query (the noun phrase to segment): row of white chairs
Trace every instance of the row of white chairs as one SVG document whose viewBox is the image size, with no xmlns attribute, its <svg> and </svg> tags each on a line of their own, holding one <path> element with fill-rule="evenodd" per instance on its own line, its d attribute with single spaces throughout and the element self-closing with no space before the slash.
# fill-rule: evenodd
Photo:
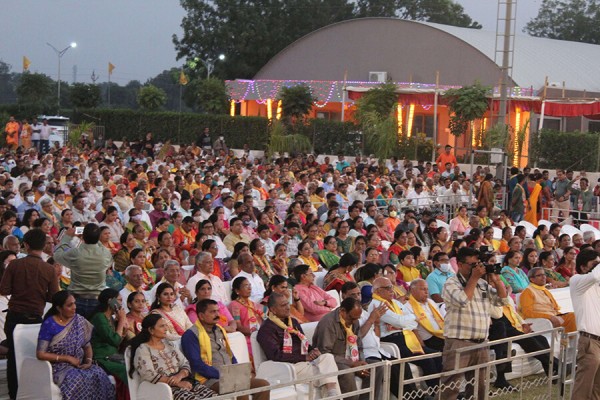
<svg viewBox="0 0 600 400">
<path fill-rule="evenodd" d="M 41 361 L 36 358 L 36 350 L 39 331 L 41 324 L 32 325 L 17 325 L 14 335 L 17 375 L 20 382 L 28 382 L 20 385 L 17 398 L 25 400 L 52 399 L 62 399 L 59 387 L 53 383 L 51 363 L 45 361 Z M 296 379 L 295 370 L 290 364 L 267 361 L 257 340 L 255 331 L 251 337 L 254 364 L 258 377 L 268 380 L 271 384 L 278 383 L 292 382 Z M 129 379 L 129 388 L 132 400 L 172 399 L 172 394 L 169 386 L 163 383 L 155 384 L 143 381 L 134 373 L 133 378 Z M 541 364 L 535 358 L 526 358 L 513 361 L 513 371 L 507 375 L 507 380 L 543 372 Z M 308 387 L 304 385 L 292 385 L 288 387 L 271 392 L 271 398 L 280 400 L 291 399 L 305 399 L 308 393 Z M 229 334 L 232 350 L 238 362 L 250 362 L 246 340 L 243 334 L 237 332 Z M 568 287 L 550 290 L 563 312 L 573 312 L 573 306 Z M 547 319 L 528 319 L 532 324 L 533 331 L 541 331 L 553 327 Z M 302 324 L 303 330 L 311 343 L 318 322 Z M 398 348 L 393 344 L 381 342 L 381 347 L 395 358 L 401 358 Z M 421 369 L 410 363 L 413 376 L 422 376 Z M 518 354 L 524 354 L 523 350 L 515 342 L 514 347 Z M 336 291 L 329 292 L 339 301 L 339 297 Z M 130 354 L 126 353 L 127 361 Z M 517 306 L 519 299 L 517 295 Z"/>
<path fill-rule="evenodd" d="M 576 234 L 582 234 L 585 232 L 589 231 L 594 233 L 595 240 L 600 239 L 600 230 L 592 225 L 588 224 L 581 224 L 579 229 L 574 226 L 569 224 L 566 224 L 561 226 L 561 234 L 568 234 L 572 238 Z M 527 221 L 522 221 L 517 224 L 517 226 L 524 226 L 526 230 L 526 237 L 532 237 L 537 227 Z M 497 240 L 501 240 L 502 236 L 502 229 L 493 226 L 494 234 L 493 238 Z M 552 223 L 546 220 L 539 220 L 538 225 L 544 225 L 549 228 Z M 514 233 L 516 226 L 511 227 L 514 235 Z"/>
</svg>

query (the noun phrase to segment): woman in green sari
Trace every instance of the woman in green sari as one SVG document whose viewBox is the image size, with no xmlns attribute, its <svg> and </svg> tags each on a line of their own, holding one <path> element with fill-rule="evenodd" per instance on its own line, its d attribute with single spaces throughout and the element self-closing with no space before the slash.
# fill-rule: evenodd
<svg viewBox="0 0 600 400">
<path fill-rule="evenodd" d="M 327 236 L 324 240 L 324 249 L 316 252 L 318 256 L 320 261 L 328 270 L 334 265 L 339 264 L 340 257 L 337 252 L 338 246 L 338 242 L 336 238 L 332 236 Z"/>
<path fill-rule="evenodd" d="M 123 355 L 119 352 L 127 331 L 128 324 L 125 310 L 122 307 L 122 298 L 117 290 L 110 288 L 102 290 L 98 298 L 98 309 L 90 321 L 94 327 L 91 340 L 92 347 L 95 361 L 106 371 L 120 380 L 122 385 L 127 386 L 127 378 Z M 119 384 L 116 389 L 119 391 Z"/>
</svg>

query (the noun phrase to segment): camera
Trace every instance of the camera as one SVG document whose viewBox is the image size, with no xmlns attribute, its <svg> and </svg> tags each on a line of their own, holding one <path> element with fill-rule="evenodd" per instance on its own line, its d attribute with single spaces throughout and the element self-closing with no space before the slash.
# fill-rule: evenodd
<svg viewBox="0 0 600 400">
<path fill-rule="evenodd" d="M 487 274 L 495 274 L 499 275 L 501 274 L 502 264 L 500 263 L 493 264 L 483 263 L 484 266 Z"/>
</svg>

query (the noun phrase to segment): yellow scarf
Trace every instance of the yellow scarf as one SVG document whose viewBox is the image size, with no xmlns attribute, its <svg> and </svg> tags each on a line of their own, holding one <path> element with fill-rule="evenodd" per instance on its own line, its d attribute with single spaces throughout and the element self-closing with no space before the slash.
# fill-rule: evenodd
<svg viewBox="0 0 600 400">
<path fill-rule="evenodd" d="M 188 244 L 196 242 L 195 241 L 195 236 L 193 230 L 190 230 L 190 232 L 186 233 L 184 229 L 181 226 L 179 229 L 181 233 L 187 241 L 188 242 L 184 244 Z"/>
<path fill-rule="evenodd" d="M 459 221 L 465 229 L 468 229 L 470 225 L 469 224 L 469 219 L 465 217 L 464 219 L 462 216 L 458 215 L 457 217 Z"/>
<path fill-rule="evenodd" d="M 424 351 L 416 335 L 413 331 L 406 329 L 401 329 L 404 336 L 405 342 L 407 346 L 411 352 L 416 353 L 424 354 Z M 399 315 L 404 315 L 401 309 L 394 301 L 387 301 L 377 294 L 373 294 L 372 297 L 373 300 L 377 300 L 387 305 L 391 311 Z"/>
<path fill-rule="evenodd" d="M 554 309 L 558 312 L 560 310 L 560 306 L 557 303 L 552 295 L 549 291 L 545 286 L 542 286 L 532 283 L 529 284 L 534 288 L 539 290 L 543 292 L 550 300 Z"/>
<path fill-rule="evenodd" d="M 260 256 L 254 255 L 253 257 L 255 262 L 261 269 L 266 275 L 269 278 L 274 275 L 267 258 L 263 255 L 264 256 Z"/>
<path fill-rule="evenodd" d="M 275 325 L 284 330 L 284 339 L 283 352 L 288 354 L 292 352 L 291 339 L 291 334 L 296 335 L 301 341 L 301 354 L 308 354 L 308 349 L 309 345 L 308 340 L 303 333 L 297 330 L 293 327 L 292 318 L 288 317 L 287 325 L 279 318 L 271 313 L 268 314 L 268 319 L 272 321 Z M 285 344 L 289 342 L 289 345 Z"/>
<path fill-rule="evenodd" d="M 431 311 L 433 315 L 434 319 L 440 328 L 441 329 L 434 329 L 432 323 L 424 312 L 422 304 L 419 302 L 411 295 L 409 298 L 409 301 L 417 318 L 417 322 L 423 326 L 428 332 L 437 337 L 443 339 L 444 337 L 443 335 L 444 321 L 441 315 L 436 307 L 431 305 L 428 301 L 427 304 Z"/>
<path fill-rule="evenodd" d="M 339 316 L 341 325 L 345 332 L 346 342 L 346 358 L 352 361 L 359 361 L 360 357 L 359 354 L 358 343 L 357 345 L 358 336 L 353 333 L 352 326 L 348 327 L 340 312 Z"/>
<path fill-rule="evenodd" d="M 523 332 L 522 321 L 523 321 L 521 317 L 515 312 L 514 307 L 510 304 L 503 306 L 503 313 L 504 315 L 515 328 L 520 331 Z"/>
<path fill-rule="evenodd" d="M 300 256 L 299 259 L 309 266 L 313 272 L 317 272 L 318 271 L 319 265 L 317 261 L 311 257 L 307 258 Z"/>
<path fill-rule="evenodd" d="M 209 336 L 205 329 L 199 320 L 194 323 L 198 330 L 198 339 L 199 343 L 201 360 L 207 365 L 212 366 L 212 349 Z M 228 340 L 227 332 L 220 325 L 216 325 L 222 332 L 224 337 L 225 345 L 227 352 L 231 358 L 233 354 Z M 197 373 L 196 373 L 194 377 L 198 381 L 203 384 L 207 381 L 207 378 Z"/>
<path fill-rule="evenodd" d="M 239 297 L 236 301 L 247 309 L 249 325 L 250 329 L 258 330 L 262 321 L 264 318 L 263 311 L 258 310 L 254 307 L 254 303 L 250 300 L 244 300 Z M 260 316 L 260 321 L 257 319 L 256 315 Z"/>
</svg>

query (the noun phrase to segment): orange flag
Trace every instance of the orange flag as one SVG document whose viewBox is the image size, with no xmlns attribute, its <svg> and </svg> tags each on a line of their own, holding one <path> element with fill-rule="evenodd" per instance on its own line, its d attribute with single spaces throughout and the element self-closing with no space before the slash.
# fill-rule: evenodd
<svg viewBox="0 0 600 400">
<path fill-rule="evenodd" d="M 23 71 L 28 71 L 31 63 L 29 59 L 25 56 L 23 56 L 23 60 L 22 63 L 23 67 Z"/>
<path fill-rule="evenodd" d="M 109 62 L 108 65 L 108 73 L 110 76 L 115 68 L 115 64 L 114 66 L 113 64 Z"/>
</svg>

